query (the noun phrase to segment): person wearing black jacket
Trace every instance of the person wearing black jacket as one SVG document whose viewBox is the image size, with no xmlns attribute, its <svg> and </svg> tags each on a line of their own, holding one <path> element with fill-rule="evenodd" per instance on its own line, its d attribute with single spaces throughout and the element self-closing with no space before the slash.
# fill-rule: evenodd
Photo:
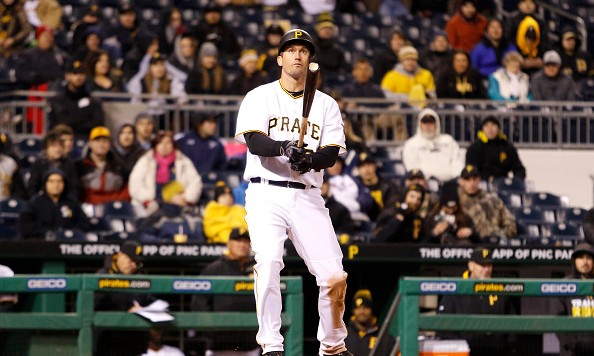
<svg viewBox="0 0 594 356">
<path fill-rule="evenodd" d="M 31 168 L 30 177 L 28 181 L 28 188 L 29 196 L 32 197 L 45 190 L 44 183 L 47 173 L 51 169 L 59 169 L 64 172 L 65 178 L 68 185 L 68 194 L 77 201 L 80 191 L 80 184 L 75 166 L 74 161 L 65 155 L 64 149 L 64 145 L 61 139 L 61 134 L 56 132 L 50 131 L 44 138 L 42 143 L 43 147 L 43 151 L 40 157 L 36 159 Z"/>
<path fill-rule="evenodd" d="M 562 31 L 560 42 L 558 49 L 562 62 L 561 67 L 561 71 L 563 74 L 571 76 L 579 87 L 583 86 L 585 81 L 594 74 L 594 69 L 592 61 L 592 58 L 588 52 L 581 50 L 582 38 L 573 27 L 565 27 Z"/>
<path fill-rule="evenodd" d="M 515 178 L 524 180 L 526 176 L 526 171 L 520 159 L 516 148 L 508 141 L 506 136 L 501 131 L 501 125 L 498 119 L 493 116 L 489 116 L 482 120 L 482 129 L 477 134 L 477 139 L 468 149 L 466 155 L 466 164 L 477 166 L 482 180 L 490 180 L 491 178 L 506 177 L 511 172 Z"/>
<path fill-rule="evenodd" d="M 148 334 L 144 331 L 136 331 L 104 330 L 98 335 L 96 343 L 96 355 L 139 355 L 145 351 L 148 340 Z M 131 240 L 127 240 L 120 246 L 120 250 L 116 253 L 106 258 L 104 266 L 96 272 L 99 274 L 106 274 L 112 277 L 122 277 L 141 274 L 142 262 L 142 247 L 138 242 Z M 148 293 L 136 293 L 104 292 L 95 294 L 95 311 L 109 311 L 134 312 L 140 308 L 150 304 L 156 300 L 154 296 Z"/>
<path fill-rule="evenodd" d="M 371 292 L 365 288 L 356 292 L 353 298 L 352 309 L 353 315 L 348 322 L 347 327 L 348 334 L 345 343 L 348 349 L 358 356 L 368 356 L 372 349 L 376 348 L 375 355 L 381 356 L 385 355 L 389 355 L 395 343 L 394 339 L 390 334 L 386 334 L 385 339 L 380 341 L 380 344 L 376 346 L 380 326 L 376 317 L 373 312 L 373 302 Z"/>
<path fill-rule="evenodd" d="M 396 186 L 391 182 L 389 180 L 380 178 L 377 173 L 377 163 L 373 156 L 366 152 L 364 152 L 359 154 L 357 163 L 358 177 L 360 183 L 368 189 L 373 200 L 373 205 L 368 214 L 372 222 L 376 220 L 383 209 L 394 201 L 397 194 Z"/>
<path fill-rule="evenodd" d="M 451 60 L 451 66 L 444 70 L 437 83 L 436 91 L 439 98 L 466 99 L 483 99 L 487 96 L 482 80 L 478 71 L 471 66 L 470 56 L 467 52 L 460 50 L 456 50 Z"/>
<path fill-rule="evenodd" d="M 416 184 L 412 184 L 405 189 L 402 195 L 402 200 L 386 208 L 380 215 L 377 222 L 375 242 L 379 243 L 394 242 L 420 242 L 424 241 L 425 237 L 422 224 L 422 218 L 417 214 L 425 195 L 425 189 L 421 186 Z"/>
<path fill-rule="evenodd" d="M 249 232 L 242 228 L 236 228 L 231 231 L 227 245 L 227 249 L 224 255 L 204 268 L 201 275 L 210 276 L 253 276 L 253 268 L 255 261 L 250 255 L 250 239 Z M 208 334 L 209 340 L 208 350 L 213 351 L 213 355 L 225 350 L 245 356 L 259 354 L 260 349 L 256 341 L 256 331 L 236 331 L 232 333 L 224 332 L 213 332 Z M 191 311 L 208 311 L 219 312 L 223 311 L 246 312 L 255 312 L 256 307 L 253 295 L 216 295 L 196 294 L 192 296 Z"/>
<path fill-rule="evenodd" d="M 208 42 L 214 43 L 220 54 L 221 63 L 229 58 L 234 60 L 239 56 L 241 49 L 237 39 L 237 35 L 233 31 L 227 24 L 222 21 L 221 7 L 214 2 L 210 2 L 203 10 L 204 18 L 193 30 L 194 35 L 200 44 Z"/>
<path fill-rule="evenodd" d="M 35 196 L 28 202 L 24 210 L 20 215 L 18 221 L 18 229 L 22 239 L 47 239 L 59 232 L 65 230 L 77 230 L 81 232 L 86 232 L 90 230 L 91 226 L 87 217 L 83 211 L 79 202 L 68 195 L 68 188 L 67 179 L 65 173 L 59 169 L 54 168 L 48 171 L 43 180 L 44 187 L 42 193 Z"/>
<path fill-rule="evenodd" d="M 570 274 L 565 277 L 568 279 L 573 279 L 592 280 L 594 277 L 594 247 L 585 241 L 576 245 L 571 257 L 572 266 L 572 270 Z M 560 345 L 560 356 L 585 356 L 594 354 L 594 335 L 590 332 L 583 332 L 581 333 L 569 333 L 558 334 Z M 553 302 L 554 314 L 570 316 L 574 318 L 585 317 L 591 318 L 594 317 L 594 304 L 593 300 L 594 296 L 575 296 L 571 297 L 561 297 Z"/>
<path fill-rule="evenodd" d="M 438 314 L 486 314 L 490 315 L 519 314 L 512 299 L 503 295 L 444 295 L 439 302 Z M 453 332 L 444 331 L 438 332 L 437 336 L 442 339 L 465 339 L 469 344 L 472 356 L 491 356 L 510 355 L 514 354 L 515 347 L 513 338 L 504 334 L 493 333 Z M 463 277 L 468 279 L 487 280 L 491 278 L 493 269 L 492 250 L 487 248 L 477 247 L 472 252 L 468 265 L 468 270 L 464 272 Z"/>
<path fill-rule="evenodd" d="M 50 99 L 51 112 L 50 113 L 50 122 L 52 127 L 61 124 L 65 124 L 69 126 L 73 129 L 75 136 L 82 138 L 87 138 L 92 128 L 103 125 L 104 121 L 104 113 L 100 101 L 92 97 L 85 88 L 86 75 L 84 65 L 79 61 L 73 61 L 68 64 L 65 76 L 66 84 L 61 93 Z"/>
<path fill-rule="evenodd" d="M 585 240 L 590 244 L 594 244 L 594 207 L 587 212 L 582 224 L 582 228 L 584 233 Z"/>
</svg>

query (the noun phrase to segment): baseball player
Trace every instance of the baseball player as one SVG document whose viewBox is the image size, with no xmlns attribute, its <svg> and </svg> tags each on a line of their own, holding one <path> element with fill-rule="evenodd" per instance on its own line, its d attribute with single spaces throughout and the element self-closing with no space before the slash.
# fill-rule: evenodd
<svg viewBox="0 0 594 356">
<path fill-rule="evenodd" d="M 332 355 L 349 356 L 344 343 L 347 332 L 343 319 L 347 275 L 342 268 L 342 254 L 319 188 L 323 181 L 323 169 L 333 165 L 339 154 L 345 153 L 345 140 L 341 116 L 337 103 L 326 94 L 316 90 L 302 149 L 297 147 L 303 103 L 303 96 L 308 66 L 316 51 L 311 36 L 304 30 L 294 29 L 285 33 L 280 41 L 277 62 L 281 69 L 281 79 L 258 87 L 246 95 L 240 107 L 237 120 L 236 139 L 248 145 L 247 163 L 244 176 L 250 183 L 246 193 L 246 219 L 252 238 L 251 242 L 257 264 L 254 268 L 255 294 L 259 326 L 257 340 L 266 356 L 284 356 L 281 328 L 281 310 L 280 273 L 284 266 L 283 260 L 284 244 L 288 236 L 315 279 L 319 288 L 318 310 L 320 318 L 317 336 L 320 343 L 319 355 Z"/>
</svg>

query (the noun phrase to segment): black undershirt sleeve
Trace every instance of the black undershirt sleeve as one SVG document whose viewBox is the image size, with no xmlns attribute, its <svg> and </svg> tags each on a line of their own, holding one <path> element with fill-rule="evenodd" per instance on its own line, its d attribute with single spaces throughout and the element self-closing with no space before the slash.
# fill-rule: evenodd
<svg viewBox="0 0 594 356">
<path fill-rule="evenodd" d="M 252 154 L 264 157 L 273 157 L 281 155 L 281 146 L 284 141 L 276 141 L 261 133 L 257 132 L 244 133 L 244 137 L 249 150 Z M 333 166 L 338 156 L 339 151 L 339 147 L 333 146 L 327 146 L 320 149 L 316 152 L 310 154 L 312 161 L 312 169 L 319 170 Z"/>
</svg>

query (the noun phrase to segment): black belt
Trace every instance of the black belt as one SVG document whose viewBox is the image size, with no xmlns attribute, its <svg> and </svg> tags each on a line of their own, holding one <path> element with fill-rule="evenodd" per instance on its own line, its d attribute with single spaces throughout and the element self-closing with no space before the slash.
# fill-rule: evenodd
<svg viewBox="0 0 594 356">
<path fill-rule="evenodd" d="M 250 182 L 255 183 L 259 183 L 271 185 L 275 186 L 291 188 L 296 189 L 303 189 L 312 188 L 313 186 L 303 184 L 303 183 L 288 181 L 279 181 L 267 180 L 263 179 L 260 177 L 255 177 L 250 179 Z"/>
</svg>

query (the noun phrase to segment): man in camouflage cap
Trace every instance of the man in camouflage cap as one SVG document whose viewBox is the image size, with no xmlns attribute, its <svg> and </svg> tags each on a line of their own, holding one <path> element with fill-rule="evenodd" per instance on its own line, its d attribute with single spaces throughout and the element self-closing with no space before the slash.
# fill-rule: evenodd
<svg viewBox="0 0 594 356">
<path fill-rule="evenodd" d="M 468 165 L 464 167 L 458 180 L 458 193 L 461 206 L 472 220 L 476 231 L 484 242 L 497 243 L 500 238 L 506 239 L 515 237 L 517 233 L 515 218 L 510 212 L 500 198 L 495 195 L 487 193 L 480 188 L 480 174 L 476 166 L 472 165 Z"/>
</svg>

